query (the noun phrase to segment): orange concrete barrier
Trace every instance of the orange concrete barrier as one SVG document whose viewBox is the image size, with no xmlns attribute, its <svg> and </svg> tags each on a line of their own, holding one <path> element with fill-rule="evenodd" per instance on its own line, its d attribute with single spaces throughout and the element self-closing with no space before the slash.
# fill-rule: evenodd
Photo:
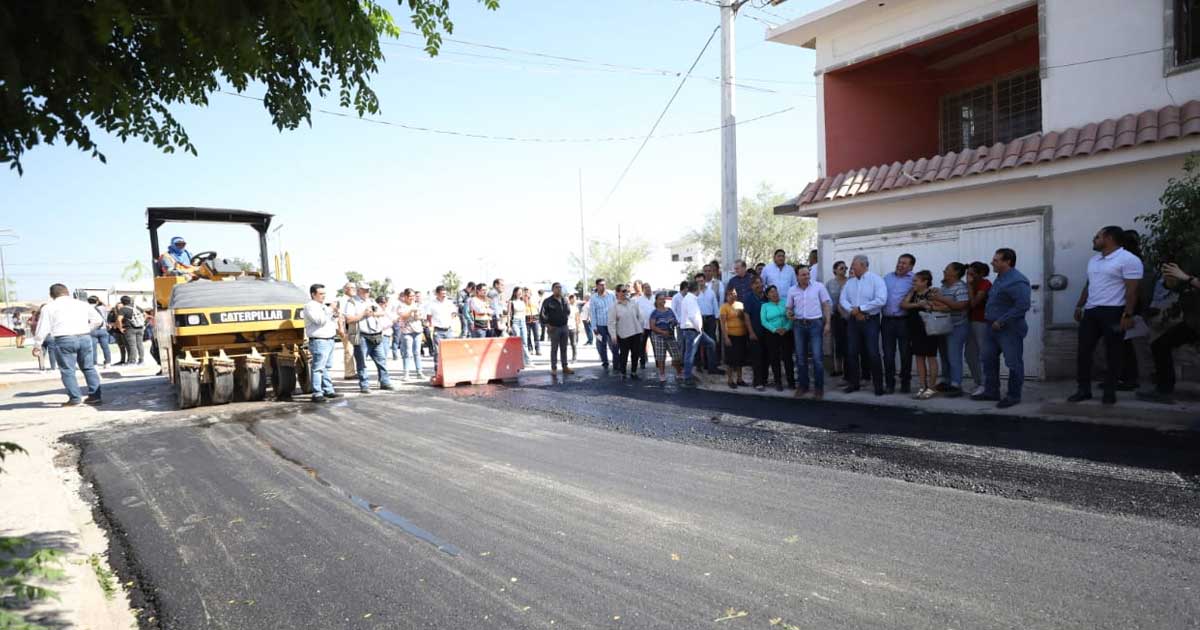
<svg viewBox="0 0 1200 630">
<path fill-rule="evenodd" d="M 445 387 L 452 387 L 462 383 L 485 384 L 493 380 L 504 380 L 515 379 L 523 365 L 523 356 L 520 337 L 507 337 L 505 338 L 445 339 L 440 342 L 438 367 L 431 383 Z"/>
</svg>

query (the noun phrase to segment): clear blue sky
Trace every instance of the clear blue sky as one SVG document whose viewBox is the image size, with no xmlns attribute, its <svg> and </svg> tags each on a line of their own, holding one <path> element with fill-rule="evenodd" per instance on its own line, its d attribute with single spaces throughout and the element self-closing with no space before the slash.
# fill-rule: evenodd
<svg viewBox="0 0 1200 630">
<path fill-rule="evenodd" d="M 465 279 L 496 276 L 530 280 L 570 278 L 569 255 L 581 245 L 577 172 L 582 168 L 587 237 L 615 240 L 618 222 L 625 237 L 640 236 L 661 245 L 698 226 L 720 203 L 720 132 L 652 140 L 607 206 L 598 208 L 638 146 L 638 142 L 530 144 L 437 135 L 314 113 L 311 128 L 279 133 L 259 102 L 216 94 L 207 108 L 176 108 L 200 155 L 164 154 L 148 145 L 99 136 L 107 165 L 66 146 L 39 147 L 25 156 L 25 176 L 0 172 L 1 227 L 15 228 L 21 240 L 4 251 L 20 299 L 40 299 L 51 281 L 103 288 L 118 280 L 122 266 L 150 256 L 143 209 L 156 205 L 205 206 L 263 210 L 276 214 L 283 246 L 292 253 L 298 282 L 338 283 L 349 268 L 373 277 L 391 276 L 400 286 L 428 288 L 449 268 Z M 388 59 L 373 82 L 384 109 L 377 118 L 421 126 L 503 136 L 574 138 L 645 135 L 675 87 L 677 80 L 449 43 L 436 60 L 413 48 L 421 39 L 406 35 L 384 49 Z M 686 70 L 718 21 L 718 8 L 690 0 L 561 1 L 503 0 L 499 11 L 488 12 L 472 0 L 452 1 L 456 39 L 629 66 Z M 738 128 L 739 193 L 752 194 L 762 182 L 793 195 L 816 174 L 813 51 L 764 42 L 765 20 L 779 23 L 828 4 L 830 0 L 790 0 L 781 6 L 743 14 L 737 22 L 737 76 L 747 85 L 775 91 L 737 90 L 738 115 L 745 119 L 793 106 L 795 110 Z M 712 44 L 655 135 L 665 135 L 719 125 L 719 84 L 706 79 L 719 76 L 719 36 Z M 254 258 L 253 232 L 190 226 L 167 229 L 188 236 L 189 248 Z M 396 11 L 397 19 L 408 31 L 407 15 Z M 335 100 L 313 105 L 337 110 Z"/>
</svg>

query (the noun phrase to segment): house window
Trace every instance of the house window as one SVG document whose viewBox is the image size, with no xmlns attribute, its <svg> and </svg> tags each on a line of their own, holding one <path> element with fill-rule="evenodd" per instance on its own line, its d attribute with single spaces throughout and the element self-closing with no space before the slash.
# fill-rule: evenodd
<svg viewBox="0 0 1200 630">
<path fill-rule="evenodd" d="M 1175 0 L 1175 23 L 1174 42 L 1175 66 L 1181 66 L 1200 61 L 1200 0 Z"/>
<path fill-rule="evenodd" d="M 691 256 L 687 256 L 685 257 L 684 258 L 684 262 L 691 262 L 693 261 L 693 257 Z"/>
<path fill-rule="evenodd" d="M 1040 91 L 1040 78 L 1037 69 L 997 79 L 990 83 L 942 98 L 941 149 L 942 153 L 991 145 L 997 142 L 1006 142 L 1041 130 Z"/>
<path fill-rule="evenodd" d="M 672 254 L 671 257 L 671 261 L 674 262 L 679 262 L 680 258 L 681 257 L 677 254 Z"/>
</svg>

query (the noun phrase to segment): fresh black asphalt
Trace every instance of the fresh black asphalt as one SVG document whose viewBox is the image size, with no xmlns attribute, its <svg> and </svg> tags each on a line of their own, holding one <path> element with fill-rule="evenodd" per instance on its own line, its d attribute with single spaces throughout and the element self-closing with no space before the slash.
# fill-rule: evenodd
<svg viewBox="0 0 1200 630">
<path fill-rule="evenodd" d="M 143 627 L 184 628 L 735 628 L 1200 628 L 1200 445 L 1194 435 L 984 416 L 941 416 L 874 407 L 740 396 L 586 377 L 562 384 L 532 378 L 522 385 L 377 394 L 327 405 L 254 403 L 165 414 L 141 425 L 108 428 L 72 437 L 101 518 L 113 534 L 113 557 L 123 580 L 133 581 Z"/>
</svg>

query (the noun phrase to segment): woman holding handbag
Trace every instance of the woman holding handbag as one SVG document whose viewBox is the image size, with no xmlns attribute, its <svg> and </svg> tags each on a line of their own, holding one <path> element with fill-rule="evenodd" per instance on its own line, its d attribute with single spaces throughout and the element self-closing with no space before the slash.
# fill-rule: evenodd
<svg viewBox="0 0 1200 630">
<path fill-rule="evenodd" d="M 933 278 L 931 272 L 925 269 L 914 274 L 912 287 L 900 305 L 909 314 L 907 322 L 910 346 L 917 365 L 920 388 L 913 398 L 926 401 L 937 394 L 936 387 L 939 369 L 938 352 L 940 335 L 930 333 L 932 328 L 936 332 L 942 318 L 949 324 L 949 316 L 937 317 L 932 314 L 944 312 L 947 307 L 937 301 L 938 290 L 931 288 Z"/>
</svg>

